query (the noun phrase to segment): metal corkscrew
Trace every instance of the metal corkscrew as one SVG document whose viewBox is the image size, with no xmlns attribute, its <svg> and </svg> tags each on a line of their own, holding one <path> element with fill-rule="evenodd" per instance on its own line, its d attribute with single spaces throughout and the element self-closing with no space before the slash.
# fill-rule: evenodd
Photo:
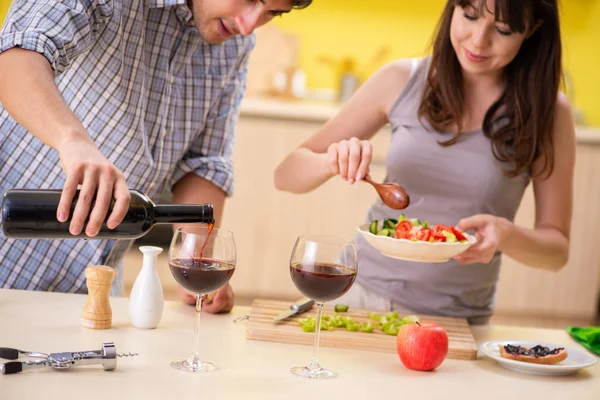
<svg viewBox="0 0 600 400">
<path fill-rule="evenodd" d="M 138 353 L 117 353 L 113 342 L 103 343 L 101 350 L 84 351 L 74 352 L 64 352 L 47 354 L 43 353 L 18 350 L 18 349 L 0 347 L 0 358 L 11 360 L 17 360 L 22 356 L 32 358 L 37 358 L 40 360 L 11 361 L 0 365 L 0 372 L 3 374 L 12 374 L 32 369 L 48 368 L 61 369 L 67 369 L 71 367 L 91 365 L 102 365 L 105 371 L 114 370 L 117 366 L 117 357 L 132 357 L 138 355 Z"/>
</svg>

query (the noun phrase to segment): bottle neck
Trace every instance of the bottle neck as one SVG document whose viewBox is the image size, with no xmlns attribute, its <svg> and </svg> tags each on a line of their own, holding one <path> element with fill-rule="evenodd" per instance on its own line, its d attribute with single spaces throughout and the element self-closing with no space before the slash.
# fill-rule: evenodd
<svg viewBox="0 0 600 400">
<path fill-rule="evenodd" d="M 210 204 L 200 204 L 188 205 L 175 204 L 171 205 L 154 205 L 154 215 L 155 223 L 202 223 L 207 224 L 214 223 L 213 210 L 213 206 Z"/>
</svg>

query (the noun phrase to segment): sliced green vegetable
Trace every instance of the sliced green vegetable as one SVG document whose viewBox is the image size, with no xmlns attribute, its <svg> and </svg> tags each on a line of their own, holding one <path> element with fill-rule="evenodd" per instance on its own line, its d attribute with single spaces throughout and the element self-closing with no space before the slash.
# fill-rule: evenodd
<svg viewBox="0 0 600 400">
<path fill-rule="evenodd" d="M 383 228 L 394 230 L 398 222 L 398 221 L 392 218 L 387 218 L 389 219 L 385 219 L 383 223 Z"/>
<path fill-rule="evenodd" d="M 400 222 L 406 220 L 406 218 L 404 214 L 401 214 L 398 220 L 398 222 Z"/>
<path fill-rule="evenodd" d="M 340 304 L 336 304 L 334 308 L 335 310 L 335 312 L 347 312 L 349 308 L 347 305 Z"/>
<path fill-rule="evenodd" d="M 301 326 L 304 332 L 315 332 L 316 330 L 316 320 L 312 317 L 308 317 L 306 318 L 302 318 L 298 320 L 298 322 Z"/>
<path fill-rule="evenodd" d="M 375 326 L 372 322 L 369 322 L 365 323 L 360 323 L 360 330 L 364 332 L 368 332 L 369 333 L 374 331 L 375 327 Z"/>
<path fill-rule="evenodd" d="M 373 313 L 369 313 L 369 321 L 365 322 L 359 322 L 348 316 L 343 316 L 336 312 L 331 315 L 322 315 L 321 322 L 321 331 L 332 331 L 338 328 L 344 328 L 348 331 L 374 332 L 378 330 L 382 333 L 392 335 L 397 335 L 401 326 L 410 323 L 418 322 L 419 318 L 415 315 L 407 315 L 400 318 L 397 312 L 391 312 L 384 315 Z M 304 332 L 315 332 L 316 328 L 316 321 L 314 317 L 311 316 L 298 319 L 298 322 L 301 326 Z"/>
<path fill-rule="evenodd" d="M 420 224 L 420 220 L 416 218 L 412 218 L 414 219 L 410 219 L 410 223 L 411 222 L 413 226 L 419 226 Z"/>
<path fill-rule="evenodd" d="M 321 323 L 320 330 L 332 331 L 336 328 L 328 321 L 322 321 Z"/>
<path fill-rule="evenodd" d="M 332 326 L 337 327 L 344 327 L 345 325 L 345 323 L 341 315 L 337 314 L 334 314 L 332 317 L 330 322 Z"/>
<path fill-rule="evenodd" d="M 398 334 L 400 327 L 401 326 L 395 325 L 391 325 L 385 328 L 382 328 L 382 331 L 387 334 L 390 335 L 396 336 Z"/>
<path fill-rule="evenodd" d="M 349 331 L 358 331 L 360 327 L 359 324 L 353 321 L 354 322 L 349 323 L 346 325 L 346 329 Z"/>
<path fill-rule="evenodd" d="M 370 313 L 369 316 L 369 318 L 375 321 L 380 322 L 382 318 L 382 316 L 378 314 L 374 313 Z"/>
<path fill-rule="evenodd" d="M 426 220 L 422 222 L 421 226 L 424 228 L 429 228 L 429 224 L 427 220 Z"/>
<path fill-rule="evenodd" d="M 457 242 L 457 239 L 455 235 L 451 232 L 444 230 L 443 229 L 442 233 L 446 238 L 446 242 L 448 243 L 452 243 Z"/>
<path fill-rule="evenodd" d="M 377 232 L 377 235 L 380 236 L 390 236 L 390 230 L 385 228 Z"/>
<path fill-rule="evenodd" d="M 408 315 L 404 317 L 399 320 L 404 324 L 420 322 L 420 320 L 418 316 L 414 315 Z"/>
<path fill-rule="evenodd" d="M 375 220 L 371 222 L 369 226 L 369 232 L 373 234 L 377 234 L 378 230 L 378 222 L 379 221 Z"/>
</svg>

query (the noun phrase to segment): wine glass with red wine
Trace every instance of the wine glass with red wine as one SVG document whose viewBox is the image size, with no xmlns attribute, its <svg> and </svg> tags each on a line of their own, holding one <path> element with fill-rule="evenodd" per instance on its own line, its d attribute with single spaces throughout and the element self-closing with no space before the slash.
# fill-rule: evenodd
<svg viewBox="0 0 600 400">
<path fill-rule="evenodd" d="M 192 372 L 213 372 L 219 368 L 213 364 L 201 361 L 198 354 L 199 344 L 199 329 L 203 296 L 219 289 L 227 284 L 234 273 L 236 262 L 236 248 L 232 232 L 216 229 L 212 225 L 186 226 L 177 229 L 172 239 L 168 254 L 170 271 L 177 282 L 184 288 L 196 294 L 196 320 L 194 334 L 194 341 L 192 355 L 186 360 L 172 362 L 171 366 L 176 369 Z"/>
<path fill-rule="evenodd" d="M 332 378 L 336 376 L 335 372 L 322 368 L 318 362 L 317 356 L 319 344 L 322 310 L 324 302 L 335 300 L 347 292 L 355 281 L 358 266 L 355 246 L 353 241 L 333 236 L 315 235 L 302 235 L 297 238 L 292 253 L 290 263 L 290 274 L 293 282 L 298 290 L 305 296 L 314 300 L 317 305 L 316 330 L 314 339 L 313 356 L 312 361 L 306 366 L 295 367 L 290 370 L 294 374 L 315 379 Z"/>
</svg>

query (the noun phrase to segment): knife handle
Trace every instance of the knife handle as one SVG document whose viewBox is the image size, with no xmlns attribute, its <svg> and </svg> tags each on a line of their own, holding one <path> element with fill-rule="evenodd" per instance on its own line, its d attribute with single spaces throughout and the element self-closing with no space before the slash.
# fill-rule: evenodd
<svg viewBox="0 0 600 400">
<path fill-rule="evenodd" d="M 315 301 L 311 299 L 307 298 L 302 298 L 295 303 L 290 306 L 291 309 L 298 312 L 305 311 L 309 309 L 314 305 Z"/>
</svg>

